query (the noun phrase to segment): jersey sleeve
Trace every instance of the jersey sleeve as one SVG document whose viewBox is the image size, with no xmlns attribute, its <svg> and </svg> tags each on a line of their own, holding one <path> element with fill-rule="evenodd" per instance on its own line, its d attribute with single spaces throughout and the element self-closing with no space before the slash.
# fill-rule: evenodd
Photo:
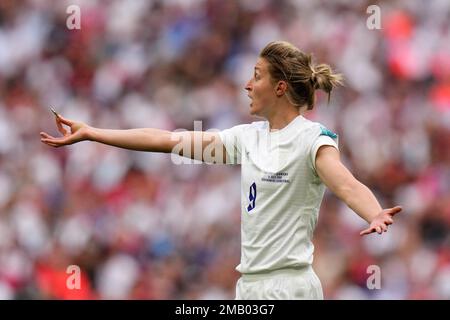
<svg viewBox="0 0 450 320">
<path fill-rule="evenodd" d="M 248 126 L 248 124 L 244 124 L 242 125 L 238 125 L 231 128 L 220 131 L 219 135 L 225 147 L 227 155 L 227 164 L 241 164 L 242 139 L 244 131 Z"/>
<path fill-rule="evenodd" d="M 315 163 L 317 152 L 321 146 L 327 145 L 332 146 L 339 150 L 338 143 L 338 135 L 329 130 L 324 127 L 320 127 L 320 132 L 316 138 L 313 142 L 311 149 L 311 161 L 314 172 L 316 172 L 316 168 Z"/>
</svg>

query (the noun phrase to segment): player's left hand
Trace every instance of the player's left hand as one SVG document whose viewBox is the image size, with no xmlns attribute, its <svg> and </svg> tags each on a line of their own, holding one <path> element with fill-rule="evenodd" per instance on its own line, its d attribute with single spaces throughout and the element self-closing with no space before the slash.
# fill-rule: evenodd
<svg viewBox="0 0 450 320">
<path fill-rule="evenodd" d="M 389 225 L 393 224 L 393 216 L 402 211 L 402 207 L 398 206 L 395 206 L 395 207 L 387 209 L 382 210 L 373 220 L 370 224 L 369 228 L 366 229 L 360 232 L 361 237 L 362 236 L 376 232 L 380 234 L 387 231 Z"/>
</svg>

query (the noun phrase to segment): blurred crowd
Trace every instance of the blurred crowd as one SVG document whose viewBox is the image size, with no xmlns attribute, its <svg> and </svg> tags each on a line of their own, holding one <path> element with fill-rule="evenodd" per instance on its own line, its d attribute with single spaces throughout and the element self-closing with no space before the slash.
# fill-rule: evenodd
<svg viewBox="0 0 450 320">
<path fill-rule="evenodd" d="M 252 72 L 258 53 L 271 40 L 288 40 L 315 57 L 316 62 L 328 63 L 345 76 L 346 86 L 332 93 L 329 105 L 325 95 L 318 93 L 318 105 L 305 116 L 338 133 L 342 159 L 355 176 L 373 190 L 383 207 L 404 206 L 388 233 L 360 238 L 359 233 L 367 224 L 327 190 L 314 237 L 314 267 L 321 280 L 326 299 L 450 299 L 450 2 L 446 0 L 422 1 L 377 1 L 381 14 L 381 29 L 368 29 L 366 8 L 374 2 L 359 1 L 253 0 L 230 1 L 212 0 L 109 0 L 101 1 L 1 0 L 0 5 L 0 299 L 233 299 L 238 274 L 234 269 L 240 258 L 240 166 L 195 164 L 174 165 L 171 155 L 131 151 L 89 142 L 54 149 L 40 142 L 39 131 L 58 135 L 50 105 L 67 118 L 83 121 L 95 127 L 117 129 L 151 127 L 170 130 L 193 129 L 194 121 L 202 121 L 202 129 L 222 129 L 259 120 L 248 115 L 249 101 L 243 89 Z M 67 6 L 74 4 L 81 8 L 81 30 L 67 29 Z M 69 265 L 81 267 L 81 290 L 70 290 L 66 285 Z M 367 288 L 370 266 L 376 265 L 381 272 L 381 289 Z"/>
</svg>

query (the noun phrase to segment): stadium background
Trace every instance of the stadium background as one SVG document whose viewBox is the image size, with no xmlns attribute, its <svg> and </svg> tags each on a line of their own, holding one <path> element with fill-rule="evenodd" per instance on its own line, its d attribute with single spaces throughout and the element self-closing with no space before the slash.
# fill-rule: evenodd
<svg viewBox="0 0 450 320">
<path fill-rule="evenodd" d="M 192 129 L 195 120 L 202 120 L 203 129 L 221 129 L 257 120 L 247 115 L 249 102 L 243 88 L 250 76 L 258 51 L 270 40 L 286 39 L 314 55 L 319 62 L 327 62 L 346 76 L 346 87 L 333 92 L 329 107 L 320 93 L 317 107 L 306 117 L 319 121 L 339 134 L 342 159 L 355 175 L 372 189 L 384 207 L 400 204 L 404 209 L 388 233 L 360 238 L 358 234 L 366 224 L 330 193 L 325 194 L 315 235 L 315 265 L 328 299 L 450 299 L 450 4 L 447 0 L 425 1 L 380 1 L 382 30 L 368 30 L 366 9 L 373 1 L 221 1 L 217 0 L 125 1 L 99 1 L 1 0 L 0 9 L 0 299 L 232 299 L 238 274 L 233 270 L 239 260 L 240 244 L 239 167 L 198 165 L 175 166 L 169 155 L 135 152 L 87 142 L 56 149 L 39 142 L 39 131 L 58 134 L 49 106 L 53 106 L 66 117 L 104 128 L 156 127 L 171 130 L 181 128 Z M 66 267 L 77 264 L 82 269 L 82 290 L 66 289 Z M 66 29 L 67 7 L 73 3 L 81 7 L 81 30 Z M 366 289 L 367 269 L 369 265 L 381 266 L 381 290 Z"/>
</svg>

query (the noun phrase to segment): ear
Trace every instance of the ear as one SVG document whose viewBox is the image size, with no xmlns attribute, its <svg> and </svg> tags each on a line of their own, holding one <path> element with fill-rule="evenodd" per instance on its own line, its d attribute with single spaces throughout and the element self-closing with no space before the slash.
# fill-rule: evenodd
<svg viewBox="0 0 450 320">
<path fill-rule="evenodd" d="M 275 92 L 277 96 L 278 97 L 279 97 L 283 96 L 286 92 L 288 88 L 286 81 L 281 80 L 277 82 L 275 86 Z"/>
</svg>

